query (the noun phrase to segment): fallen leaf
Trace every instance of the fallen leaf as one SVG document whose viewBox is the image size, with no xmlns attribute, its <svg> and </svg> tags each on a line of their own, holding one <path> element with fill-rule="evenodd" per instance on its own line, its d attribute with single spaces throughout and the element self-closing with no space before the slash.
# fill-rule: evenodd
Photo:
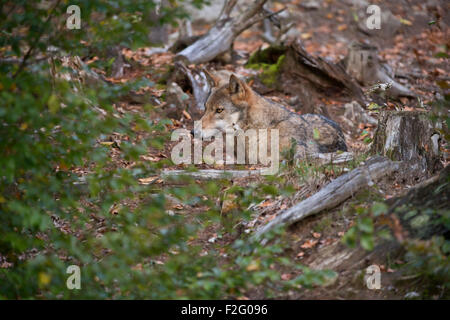
<svg viewBox="0 0 450 320">
<path fill-rule="evenodd" d="M 139 183 L 145 185 L 147 185 L 153 182 L 158 179 L 158 176 L 151 176 L 153 177 L 142 178 L 138 179 Z"/>
<path fill-rule="evenodd" d="M 254 260 L 247 266 L 246 270 L 249 271 L 254 271 L 259 270 L 260 267 L 259 262 L 260 261 Z"/>
<path fill-rule="evenodd" d="M 114 204 L 110 207 L 109 212 L 111 214 L 116 215 L 118 214 L 120 209 L 122 208 L 121 204 Z"/>
<path fill-rule="evenodd" d="M 274 214 L 267 216 L 267 218 L 265 220 L 266 223 L 272 221 L 276 216 L 276 214 Z"/>
<path fill-rule="evenodd" d="M 314 240 L 310 239 L 311 240 L 307 240 L 302 246 L 301 244 L 301 248 L 305 249 L 309 249 L 314 247 L 318 242 L 318 240 Z"/>
<path fill-rule="evenodd" d="M 271 206 L 275 203 L 269 200 L 265 200 L 264 202 L 259 205 L 259 207 L 266 207 Z"/>
<path fill-rule="evenodd" d="M 153 156 L 149 156 L 143 155 L 145 156 L 141 156 L 142 159 L 147 161 L 156 162 L 160 160 L 160 158 L 158 157 Z"/>
<path fill-rule="evenodd" d="M 405 25 L 411 26 L 412 24 L 412 22 L 406 19 L 400 18 L 400 22 Z"/>
<path fill-rule="evenodd" d="M 188 112 L 184 110 L 182 112 L 185 117 L 189 120 L 193 119 L 192 118 Z"/>
<path fill-rule="evenodd" d="M 308 32 L 307 33 L 303 33 L 300 35 L 301 39 L 306 40 L 312 38 L 312 34 Z"/>
<path fill-rule="evenodd" d="M 140 263 L 136 265 L 131 267 L 132 270 L 141 271 L 143 270 L 143 267 L 141 263 Z"/>
<path fill-rule="evenodd" d="M 286 274 L 282 274 L 281 277 L 282 280 L 286 281 L 291 279 L 292 277 L 292 275 L 287 273 Z"/>
</svg>

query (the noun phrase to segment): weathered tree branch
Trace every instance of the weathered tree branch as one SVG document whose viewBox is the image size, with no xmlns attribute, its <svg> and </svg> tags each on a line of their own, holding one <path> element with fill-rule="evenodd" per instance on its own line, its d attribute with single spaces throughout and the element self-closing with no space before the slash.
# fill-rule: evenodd
<svg viewBox="0 0 450 320">
<path fill-rule="evenodd" d="M 262 14 L 262 8 L 267 0 L 257 0 L 245 11 L 240 15 L 234 18 L 230 17 L 231 13 L 237 2 L 236 0 L 230 0 L 225 2 L 216 24 L 212 27 L 206 35 L 179 53 L 176 58 L 181 60 L 185 60 L 190 64 L 204 63 L 212 60 L 230 49 L 235 38 L 243 31 L 255 23 L 264 19 L 268 15 Z"/>
<path fill-rule="evenodd" d="M 211 87 L 208 80 L 207 75 L 204 70 L 198 71 L 192 71 L 184 65 L 184 63 L 180 61 L 175 62 L 175 67 L 179 69 L 189 80 L 191 84 L 196 106 L 199 111 L 203 112 L 205 109 L 205 104 L 211 90 Z"/>
<path fill-rule="evenodd" d="M 196 171 L 195 172 L 183 170 L 163 170 L 161 173 L 161 179 L 167 179 L 185 176 L 191 177 L 195 179 L 205 180 L 225 178 L 240 178 L 252 176 L 259 175 L 261 174 L 261 170 L 226 170 L 208 169 Z"/>
<path fill-rule="evenodd" d="M 261 169 L 253 170 L 226 170 L 206 169 L 193 172 L 184 170 L 163 170 L 161 173 L 161 178 L 166 179 L 171 177 L 186 176 L 190 176 L 196 179 L 201 179 L 206 180 L 211 179 L 230 178 L 239 178 L 258 175 L 261 175 Z M 340 154 L 336 153 L 320 153 L 312 154 L 308 155 L 308 160 L 312 160 L 316 162 L 320 165 L 329 164 L 327 163 L 341 164 L 353 160 L 353 154 L 350 152 L 344 152 Z"/>
</svg>

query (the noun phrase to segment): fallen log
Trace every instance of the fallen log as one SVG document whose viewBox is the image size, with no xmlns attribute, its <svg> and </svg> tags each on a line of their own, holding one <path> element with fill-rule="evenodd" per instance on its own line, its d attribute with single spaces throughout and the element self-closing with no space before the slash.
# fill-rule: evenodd
<svg viewBox="0 0 450 320">
<path fill-rule="evenodd" d="M 301 220 L 311 215 L 316 214 L 324 210 L 333 208 L 366 187 L 370 186 L 383 177 L 391 174 L 395 171 L 399 169 L 400 163 L 392 161 L 384 157 L 375 157 L 370 159 L 363 165 L 339 177 L 327 185 L 314 195 L 290 208 L 283 212 L 267 224 L 255 231 L 254 238 L 258 239 L 264 234 L 278 226 L 283 225 L 288 226 Z"/>
<path fill-rule="evenodd" d="M 160 177 L 163 179 L 168 179 L 180 177 L 191 177 L 195 179 L 203 180 L 218 179 L 225 178 L 229 178 L 233 179 L 261 175 L 261 170 L 228 170 L 208 169 L 203 170 L 194 171 L 180 170 L 162 170 Z"/>
<path fill-rule="evenodd" d="M 226 0 L 218 19 L 214 26 L 200 39 L 177 54 L 176 59 L 187 61 L 190 64 L 196 64 L 208 62 L 230 50 L 235 39 L 239 34 L 252 25 L 268 17 L 261 8 L 268 0 L 256 0 L 241 14 L 235 17 L 230 16 L 238 0 Z"/>
<path fill-rule="evenodd" d="M 314 57 L 308 53 L 299 41 L 297 41 L 290 45 L 286 53 L 286 58 L 280 71 L 282 75 L 287 74 L 293 76 L 298 79 L 306 80 L 315 87 L 320 89 L 324 92 L 336 90 L 339 91 L 343 89 L 345 90 L 361 103 L 365 104 L 365 99 L 361 88 L 346 72 L 339 64 L 335 64 L 320 57 Z"/>
<path fill-rule="evenodd" d="M 323 165 L 326 164 L 340 164 L 348 162 L 353 160 L 354 156 L 352 152 L 343 152 L 341 153 L 316 153 L 307 155 L 307 160 L 311 160 L 315 163 Z M 298 160 L 301 161 L 305 161 L 302 159 Z"/>
<path fill-rule="evenodd" d="M 351 248 L 339 242 L 319 248 L 317 254 L 309 256 L 302 263 L 315 270 L 331 269 L 342 274 L 340 286 L 347 286 L 349 281 L 361 281 L 363 278 L 345 277 L 345 273 L 356 274 L 371 265 L 386 265 L 389 261 L 405 259 L 405 250 L 412 242 L 421 241 L 426 248 L 428 242 L 432 237 L 441 236 L 448 238 L 450 231 L 448 226 L 444 222 L 445 211 L 450 205 L 450 166 L 446 166 L 440 173 L 410 189 L 406 195 L 388 199 L 385 203 L 387 207 L 385 214 L 380 217 L 383 221 L 375 222 L 375 230 L 380 230 L 390 226 L 395 236 L 390 239 L 379 239 L 373 251 L 366 251 L 362 247 Z M 405 273 L 407 269 L 399 267 L 392 275 L 399 280 L 407 280 Z"/>
<path fill-rule="evenodd" d="M 229 178 L 241 178 L 245 177 L 262 175 L 264 168 L 254 170 L 231 170 L 205 169 L 196 171 L 178 170 L 165 170 L 161 171 L 160 178 L 165 179 L 183 176 L 187 176 L 202 180 Z M 331 163 L 336 164 L 342 164 L 351 161 L 355 158 L 351 152 L 345 152 L 341 153 L 321 153 L 309 154 L 307 160 L 303 159 L 302 161 L 310 161 L 318 164 L 319 165 L 323 165 Z"/>
<path fill-rule="evenodd" d="M 357 101 L 362 105 L 366 105 L 366 98 L 359 84 L 348 75 L 342 65 L 312 55 L 307 52 L 300 41 L 296 41 L 286 46 L 272 46 L 266 49 L 258 51 L 251 56 L 247 63 L 247 67 L 258 70 L 263 68 L 263 72 L 258 77 L 264 86 L 276 89 L 289 94 L 296 96 L 301 103 L 301 112 L 308 113 L 314 112 L 314 106 L 320 104 L 322 96 L 337 97 L 344 95 Z"/>
</svg>

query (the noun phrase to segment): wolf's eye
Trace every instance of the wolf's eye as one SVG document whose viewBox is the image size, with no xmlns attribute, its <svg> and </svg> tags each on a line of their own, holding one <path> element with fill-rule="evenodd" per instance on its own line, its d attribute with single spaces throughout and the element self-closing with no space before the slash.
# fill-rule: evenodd
<svg viewBox="0 0 450 320">
<path fill-rule="evenodd" d="M 220 113 L 223 112 L 224 108 L 222 107 L 220 107 L 216 109 L 216 113 Z"/>
</svg>

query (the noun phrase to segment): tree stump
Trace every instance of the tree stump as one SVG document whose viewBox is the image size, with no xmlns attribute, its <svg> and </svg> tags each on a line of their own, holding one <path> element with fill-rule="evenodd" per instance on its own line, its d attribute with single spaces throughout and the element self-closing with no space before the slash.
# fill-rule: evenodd
<svg viewBox="0 0 450 320">
<path fill-rule="evenodd" d="M 386 111 L 381 113 L 379 120 L 377 129 L 374 135 L 374 140 L 371 148 L 371 152 L 387 156 L 392 160 L 404 161 L 413 172 L 420 173 L 428 172 L 432 173 L 440 167 L 439 136 L 435 127 L 429 117 L 429 113 L 423 112 Z"/>
<path fill-rule="evenodd" d="M 390 69 L 379 61 L 376 47 L 360 43 L 354 43 L 350 46 L 348 55 L 345 59 L 346 72 L 364 86 L 371 86 L 380 83 L 389 83 L 392 85 L 389 89 L 388 94 L 393 97 L 406 96 L 414 97 L 415 95 L 410 90 L 393 79 L 394 75 Z"/>
</svg>

